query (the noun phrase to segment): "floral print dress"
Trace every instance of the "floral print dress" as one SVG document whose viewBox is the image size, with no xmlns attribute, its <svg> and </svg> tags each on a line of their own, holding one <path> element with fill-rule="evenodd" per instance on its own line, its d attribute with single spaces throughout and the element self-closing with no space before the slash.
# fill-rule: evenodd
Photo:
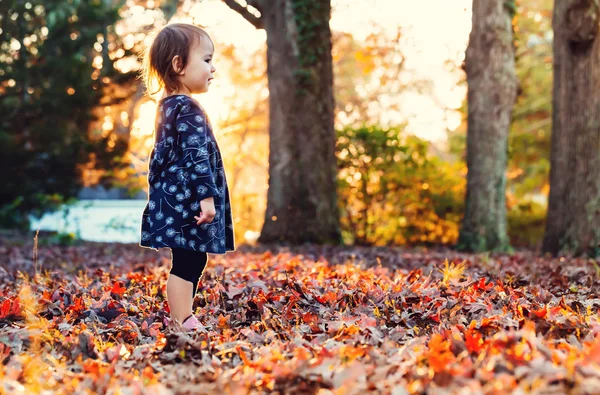
<svg viewBox="0 0 600 395">
<path fill-rule="evenodd" d="M 228 186 L 221 154 L 210 125 L 202 108 L 196 100 L 186 95 L 172 95 L 161 99 L 158 104 L 155 127 L 155 144 L 150 156 L 148 179 L 148 201 L 142 216 L 140 246 L 157 249 L 165 247 L 186 249 L 217 254 L 224 254 L 235 249 L 232 215 Z M 216 212 L 213 222 L 197 225 L 194 217 L 200 214 L 200 201 L 213 196 Z"/>
</svg>

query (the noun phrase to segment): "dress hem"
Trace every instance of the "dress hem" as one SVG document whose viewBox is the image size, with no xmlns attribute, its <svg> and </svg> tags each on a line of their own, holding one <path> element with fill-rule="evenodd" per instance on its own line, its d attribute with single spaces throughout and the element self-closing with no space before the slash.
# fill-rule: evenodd
<svg viewBox="0 0 600 395">
<path fill-rule="evenodd" d="M 168 245 L 154 246 L 156 245 L 138 243 L 139 246 L 143 248 L 153 249 L 157 251 L 162 248 L 176 248 L 199 252 L 204 252 L 212 254 L 220 255 L 224 255 L 228 252 L 232 252 L 236 251 L 235 247 L 233 248 L 226 248 L 225 250 L 221 250 L 217 251 L 207 249 L 206 251 L 198 251 L 200 250 L 190 248 L 186 246 L 174 245 Z"/>
</svg>

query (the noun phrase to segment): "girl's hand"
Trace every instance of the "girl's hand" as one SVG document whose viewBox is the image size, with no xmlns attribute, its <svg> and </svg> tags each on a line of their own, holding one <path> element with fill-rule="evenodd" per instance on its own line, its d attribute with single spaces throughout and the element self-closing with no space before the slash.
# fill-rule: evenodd
<svg viewBox="0 0 600 395">
<path fill-rule="evenodd" d="M 214 204 L 214 199 L 211 197 L 200 201 L 201 211 L 199 216 L 193 216 L 197 221 L 197 225 L 204 223 L 210 223 L 215 216 L 216 212 Z"/>
</svg>

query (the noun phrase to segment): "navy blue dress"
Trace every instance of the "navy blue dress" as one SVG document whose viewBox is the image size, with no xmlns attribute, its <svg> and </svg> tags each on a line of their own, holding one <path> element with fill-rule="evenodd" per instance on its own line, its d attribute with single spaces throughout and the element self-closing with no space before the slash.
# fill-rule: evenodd
<svg viewBox="0 0 600 395">
<path fill-rule="evenodd" d="M 173 95 L 161 99 L 158 104 L 155 127 L 155 143 L 150 158 L 148 177 L 148 201 L 142 216 L 140 246 L 157 249 L 165 247 L 186 249 L 216 254 L 224 254 L 235 249 L 232 215 L 227 181 L 220 151 L 205 113 L 197 101 L 186 95 Z M 200 201 L 213 196 L 216 212 L 213 222 L 197 225 L 194 217 L 200 214 Z"/>
</svg>

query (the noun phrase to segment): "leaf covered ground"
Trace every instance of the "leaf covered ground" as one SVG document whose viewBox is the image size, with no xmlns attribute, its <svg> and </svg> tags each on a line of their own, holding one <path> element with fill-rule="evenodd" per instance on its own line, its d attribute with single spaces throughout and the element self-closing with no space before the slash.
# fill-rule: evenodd
<svg viewBox="0 0 600 395">
<path fill-rule="evenodd" d="M 167 322 L 166 284 L 170 257 L 168 251 L 155 252 L 132 245 L 86 243 L 69 247 L 45 246 L 35 250 L 32 244 L 0 243 L 0 393 L 111 393 L 115 394 L 224 393 L 289 393 L 352 394 L 368 392 L 387 394 L 454 393 L 596 393 L 600 387 L 600 341 L 598 260 L 541 257 L 525 252 L 509 255 L 466 255 L 447 250 L 321 247 L 241 249 L 223 256 L 211 255 L 194 303 L 195 310 L 207 331 L 184 335 Z"/>
</svg>

